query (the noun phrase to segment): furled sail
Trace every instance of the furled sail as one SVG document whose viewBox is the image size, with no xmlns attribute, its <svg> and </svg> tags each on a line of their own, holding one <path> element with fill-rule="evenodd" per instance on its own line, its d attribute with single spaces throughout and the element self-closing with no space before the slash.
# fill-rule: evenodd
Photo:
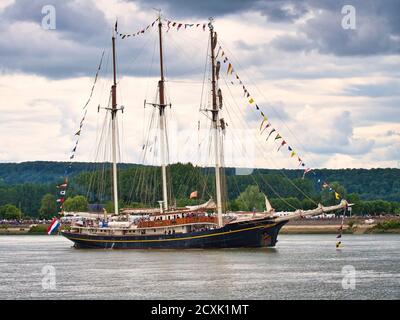
<svg viewBox="0 0 400 320">
<path fill-rule="evenodd" d="M 222 93 L 221 89 L 218 89 L 218 100 L 219 108 L 222 109 L 223 104 L 223 100 Z"/>
<path fill-rule="evenodd" d="M 212 198 L 207 201 L 208 202 L 199 205 L 193 206 L 188 206 L 184 207 L 190 210 L 207 209 L 215 209 L 216 207 L 216 205 Z"/>
<path fill-rule="evenodd" d="M 274 210 L 271 205 L 266 195 L 264 193 L 265 201 L 266 212 L 272 212 Z"/>
<path fill-rule="evenodd" d="M 217 33 L 215 32 L 214 34 L 212 46 L 212 49 L 215 49 L 217 42 Z"/>
</svg>

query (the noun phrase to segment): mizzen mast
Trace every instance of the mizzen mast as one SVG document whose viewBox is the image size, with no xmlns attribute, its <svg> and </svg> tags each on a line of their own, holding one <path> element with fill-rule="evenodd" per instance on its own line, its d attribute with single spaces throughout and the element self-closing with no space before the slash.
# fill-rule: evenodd
<svg viewBox="0 0 400 320">
<path fill-rule="evenodd" d="M 221 165 L 220 144 L 219 121 L 219 108 L 217 104 L 217 84 L 216 77 L 215 54 L 214 50 L 216 46 L 217 40 L 217 35 L 213 27 L 211 18 L 208 25 L 210 30 L 211 52 L 211 57 L 212 77 L 211 81 L 212 89 L 212 120 L 213 140 L 215 156 L 215 172 L 216 194 L 216 200 L 218 219 L 218 226 L 221 227 L 223 226 L 222 213 L 222 203 L 221 180 Z"/>
<path fill-rule="evenodd" d="M 160 79 L 158 84 L 159 94 L 159 117 L 160 139 L 161 165 L 162 180 L 163 198 L 163 202 L 164 210 L 168 210 L 168 200 L 167 179 L 166 164 L 167 166 L 166 144 L 167 140 L 166 135 L 166 129 L 165 106 L 166 108 L 165 100 L 164 83 L 165 85 L 164 74 L 163 56 L 162 35 L 162 26 L 161 15 L 159 14 L 158 20 L 159 42 L 160 68 Z"/>
<path fill-rule="evenodd" d="M 113 184 L 113 191 L 114 209 L 114 213 L 117 214 L 119 213 L 118 202 L 118 194 L 117 171 L 117 136 L 116 129 L 117 113 L 119 109 L 117 107 L 117 101 L 116 90 L 117 86 L 116 77 L 116 63 L 115 40 L 115 35 L 113 31 L 112 42 L 113 64 L 113 84 L 111 88 L 112 100 L 112 106 L 110 110 L 112 119 L 112 162 Z"/>
</svg>

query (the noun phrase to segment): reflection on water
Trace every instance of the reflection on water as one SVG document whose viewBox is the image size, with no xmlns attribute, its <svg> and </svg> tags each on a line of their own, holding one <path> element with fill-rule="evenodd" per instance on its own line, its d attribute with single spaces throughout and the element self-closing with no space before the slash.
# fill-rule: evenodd
<svg viewBox="0 0 400 320">
<path fill-rule="evenodd" d="M 400 299 L 400 237 L 396 235 L 346 235 L 343 240 L 344 246 L 341 250 L 335 249 L 335 235 L 281 235 L 276 248 L 258 249 L 194 250 L 78 250 L 71 247 L 72 243 L 60 236 L 0 236 L 0 298 L 5 299 L 153 299 Z M 342 267 L 350 264 L 356 269 L 356 289 L 342 289 Z M 42 269 L 46 265 L 54 266 L 56 285 L 54 289 L 44 289 L 42 285 L 43 278 Z"/>
</svg>

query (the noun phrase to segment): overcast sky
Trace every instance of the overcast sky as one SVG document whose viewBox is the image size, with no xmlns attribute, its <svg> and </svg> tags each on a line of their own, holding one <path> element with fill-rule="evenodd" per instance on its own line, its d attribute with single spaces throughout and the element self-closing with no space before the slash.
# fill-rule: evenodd
<svg viewBox="0 0 400 320">
<path fill-rule="evenodd" d="M 38 160 L 68 161 L 82 114 L 82 108 L 88 98 L 101 53 L 105 50 L 104 63 L 86 118 L 76 156 L 76 161 L 93 161 L 95 157 L 95 142 L 105 113 L 97 111 L 97 105 L 106 106 L 110 83 L 110 49 L 112 29 L 117 17 L 120 33 L 133 33 L 144 28 L 156 19 L 154 8 L 161 8 L 165 19 L 186 23 L 204 23 L 212 15 L 221 45 L 254 99 L 269 118 L 273 126 L 310 167 L 343 168 L 400 167 L 400 0 L 365 1 L 335 1 L 300 0 L 284 1 L 189 0 L 151 1 L 105 0 L 0 0 L 0 162 L 15 162 Z M 204 67 L 207 52 L 208 32 L 194 27 L 169 30 L 164 36 L 168 99 L 173 105 L 168 111 L 172 161 L 187 161 L 200 162 L 198 155 L 207 150 L 197 129 L 199 119 L 201 128 L 206 128 L 209 120 L 199 111 Z M 152 107 L 143 108 L 143 101 L 154 99 L 159 68 L 156 28 L 150 28 L 145 34 L 129 39 L 117 39 L 119 88 L 118 99 L 126 108 L 120 119 L 122 153 L 121 160 L 125 162 L 140 162 L 145 129 Z M 228 122 L 226 149 L 226 165 L 244 165 L 275 168 L 297 168 L 298 162 L 287 152 L 276 152 L 279 145 L 259 134 L 260 117 L 246 101 L 239 86 L 232 85 L 223 65 L 220 84 L 226 103 L 220 115 Z M 343 29 L 341 8 L 345 5 L 352 5 L 356 11 L 355 29 Z M 42 25 L 44 5 L 53 5 L 56 13 L 55 30 L 46 30 Z M 242 164 L 232 159 L 246 152 Z"/>
</svg>

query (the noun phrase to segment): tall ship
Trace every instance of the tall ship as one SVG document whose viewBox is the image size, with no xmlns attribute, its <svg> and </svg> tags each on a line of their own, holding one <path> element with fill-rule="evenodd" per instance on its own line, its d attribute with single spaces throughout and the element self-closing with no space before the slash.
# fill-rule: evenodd
<svg viewBox="0 0 400 320">
<path fill-rule="evenodd" d="M 208 201 L 190 206 L 179 207 L 172 203 L 172 198 L 169 187 L 173 178 L 167 172 L 169 156 L 166 110 L 169 105 L 166 100 L 164 71 L 163 32 L 166 23 L 169 31 L 171 21 L 165 20 L 160 15 L 153 23 L 158 30 L 158 50 L 160 73 L 157 90 L 156 101 L 149 103 L 157 112 L 158 141 L 161 161 L 160 168 L 162 198 L 157 206 L 142 208 L 120 208 L 118 186 L 117 148 L 119 144 L 117 123 L 118 113 L 124 109 L 117 103 L 117 88 L 118 84 L 116 60 L 116 36 L 127 37 L 118 33 L 116 25 L 112 38 L 112 53 L 113 81 L 110 94 L 110 103 L 105 109 L 109 116 L 111 135 L 109 143 L 111 152 L 113 215 L 105 211 L 96 218 L 85 224 L 73 224 L 68 228 L 61 231 L 62 235 L 73 242 L 76 248 L 148 249 L 194 249 L 275 247 L 280 229 L 290 220 L 344 210 L 348 207 L 348 203 L 343 199 L 337 204 L 330 206 L 317 205 L 313 210 L 297 210 L 283 213 L 275 212 L 266 196 L 265 199 L 265 210 L 261 212 L 252 211 L 240 212 L 229 211 L 223 203 L 224 192 L 223 155 L 223 136 L 227 126 L 220 114 L 223 103 L 218 81 L 220 77 L 221 59 L 226 60 L 217 49 L 217 34 L 214 28 L 212 19 L 205 25 L 200 25 L 200 29 L 208 27 L 209 37 L 208 66 L 210 71 L 209 83 L 210 107 L 202 110 L 210 121 L 211 146 L 214 158 L 213 194 Z M 60 187 L 65 189 L 68 181 Z M 228 66 L 228 72 L 232 72 L 232 67 Z"/>
</svg>

